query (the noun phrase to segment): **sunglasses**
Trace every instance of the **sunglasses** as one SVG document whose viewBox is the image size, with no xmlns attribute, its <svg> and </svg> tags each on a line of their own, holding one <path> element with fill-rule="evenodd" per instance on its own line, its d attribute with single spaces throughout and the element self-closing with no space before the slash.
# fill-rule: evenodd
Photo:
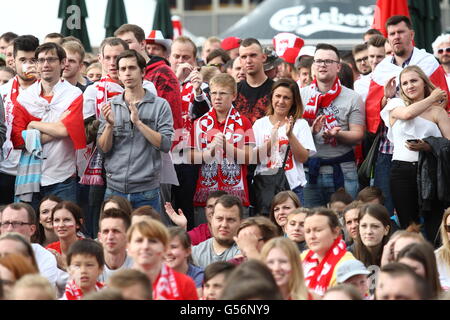
<svg viewBox="0 0 450 320">
<path fill-rule="evenodd" d="M 450 225 L 445 225 L 444 227 L 447 232 L 450 232 Z"/>
<path fill-rule="evenodd" d="M 438 55 L 439 54 L 443 54 L 445 50 L 446 53 L 450 53 L 450 47 L 446 47 L 448 48 L 441 48 L 437 50 Z"/>
</svg>

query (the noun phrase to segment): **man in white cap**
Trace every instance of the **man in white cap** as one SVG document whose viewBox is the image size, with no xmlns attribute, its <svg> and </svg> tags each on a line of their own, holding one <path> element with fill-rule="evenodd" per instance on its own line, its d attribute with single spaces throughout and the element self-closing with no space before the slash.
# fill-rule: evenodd
<svg viewBox="0 0 450 320">
<path fill-rule="evenodd" d="M 352 285 L 358 290 L 365 299 L 370 299 L 368 276 L 371 272 L 367 270 L 367 269 L 361 261 L 354 259 L 348 260 L 340 264 L 337 269 L 337 283 L 344 283 Z"/>
<path fill-rule="evenodd" d="M 170 48 L 172 43 L 172 39 L 165 39 L 161 31 L 159 30 L 152 30 L 149 35 L 145 40 L 146 44 L 145 49 L 149 56 L 158 56 L 162 58 L 168 59 L 170 52 Z"/>
</svg>

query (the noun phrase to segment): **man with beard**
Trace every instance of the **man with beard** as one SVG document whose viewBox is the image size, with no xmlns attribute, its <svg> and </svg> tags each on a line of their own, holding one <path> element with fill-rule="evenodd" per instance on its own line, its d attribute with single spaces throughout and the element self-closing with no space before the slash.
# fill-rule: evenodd
<svg viewBox="0 0 450 320">
<path fill-rule="evenodd" d="M 237 235 L 237 231 L 240 225 L 243 213 L 243 209 L 241 201 L 239 198 L 231 195 L 224 195 L 217 200 L 212 217 L 211 226 L 213 237 L 192 248 L 192 257 L 195 265 L 205 268 L 210 264 L 217 261 L 226 261 L 231 259 L 241 252 L 234 241 L 234 237 Z"/>
<path fill-rule="evenodd" d="M 367 130 L 372 133 L 376 133 L 381 122 L 380 111 L 386 104 L 388 99 L 399 96 L 399 91 L 397 86 L 399 85 L 398 77 L 403 68 L 409 65 L 416 65 L 420 67 L 430 79 L 433 84 L 438 87 L 447 92 L 447 97 L 449 94 L 449 89 L 446 81 L 444 68 L 436 61 L 434 56 L 421 49 L 415 48 L 413 44 L 414 32 L 411 21 L 407 16 L 396 15 L 389 18 L 386 23 L 386 28 L 388 35 L 387 39 L 393 51 L 393 56 L 387 55 L 385 59 L 379 63 L 373 73 L 366 102 L 366 112 Z M 384 89 L 388 81 L 395 78 L 396 85 L 389 90 Z M 446 109 L 450 110 L 450 99 Z"/>
</svg>

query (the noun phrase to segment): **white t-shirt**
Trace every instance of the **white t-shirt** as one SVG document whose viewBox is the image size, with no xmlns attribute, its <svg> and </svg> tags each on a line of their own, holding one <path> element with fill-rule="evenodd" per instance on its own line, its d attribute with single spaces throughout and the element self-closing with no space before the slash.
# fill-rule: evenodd
<svg viewBox="0 0 450 320">
<path fill-rule="evenodd" d="M 303 164 L 293 159 L 292 150 L 287 159 L 285 169 L 286 176 L 292 190 L 298 186 L 305 186 L 307 182 L 304 171 Z M 295 123 L 293 129 L 293 133 L 303 147 L 309 151 L 309 156 L 316 154 L 316 149 L 309 125 L 305 119 L 298 119 Z M 270 121 L 268 116 L 267 116 L 255 121 L 253 128 L 256 143 L 256 147 L 260 146 L 270 139 L 272 129 L 273 125 Z M 278 129 L 279 149 L 279 153 L 278 161 L 281 157 L 281 166 L 284 159 L 288 143 L 288 139 L 286 133 L 286 125 L 284 125 Z M 271 159 L 262 159 L 262 163 L 258 165 L 255 171 L 255 174 L 274 174 L 278 171 L 278 167 L 273 167 Z"/>
<path fill-rule="evenodd" d="M 36 243 L 31 243 L 38 266 L 41 275 L 48 279 L 51 284 L 55 286 L 58 278 L 58 273 L 57 262 L 55 256 L 49 251 L 40 245 Z"/>
<path fill-rule="evenodd" d="M 125 260 L 123 264 L 117 269 L 111 270 L 113 269 L 109 269 L 107 265 L 105 263 L 104 268 L 102 274 L 98 277 L 98 281 L 104 283 L 106 282 L 108 278 L 112 276 L 116 271 L 124 269 L 131 269 L 133 265 L 133 261 L 131 257 L 127 255 Z"/>
</svg>

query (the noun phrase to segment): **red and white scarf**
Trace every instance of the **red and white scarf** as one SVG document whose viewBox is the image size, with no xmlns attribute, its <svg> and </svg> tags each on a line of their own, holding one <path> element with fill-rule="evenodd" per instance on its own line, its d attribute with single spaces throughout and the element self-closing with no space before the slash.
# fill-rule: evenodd
<svg viewBox="0 0 450 320">
<path fill-rule="evenodd" d="M 309 250 L 306 256 L 303 260 L 303 265 L 305 277 L 305 282 L 308 288 L 313 290 L 320 295 L 324 295 L 330 284 L 334 270 L 337 264 L 346 253 L 346 245 L 341 236 L 339 236 L 334 242 L 321 262 L 319 263 L 317 254 L 311 250 Z"/>
<path fill-rule="evenodd" d="M 182 116 L 183 128 L 186 132 L 183 134 L 183 138 L 187 132 L 188 135 L 191 131 L 192 127 L 192 116 L 191 109 L 194 102 L 195 95 L 194 95 L 192 82 L 191 84 L 190 80 L 189 82 L 184 83 L 181 88 L 181 100 L 182 98 L 181 108 Z"/>
<path fill-rule="evenodd" d="M 18 103 L 17 98 L 20 92 L 20 85 L 18 80 L 18 76 L 15 76 L 12 80 L 11 86 L 11 90 L 3 97 L 5 113 L 5 125 L 7 130 L 6 135 L 8 139 L 3 146 L 3 155 L 4 159 L 8 159 L 14 149 L 12 142 L 10 140 L 13 123 L 13 111 L 14 105 Z M 20 149 L 18 152 L 20 153 Z"/>
<path fill-rule="evenodd" d="M 325 125 L 325 129 L 329 130 L 339 125 L 336 119 L 336 116 L 331 108 L 329 108 L 332 104 L 332 102 L 341 94 L 342 86 L 337 76 L 331 89 L 327 92 L 323 94 L 319 90 L 317 84 L 317 79 L 314 79 L 312 83 L 310 84 L 310 88 L 313 92 L 306 105 L 303 116 L 309 123 L 311 127 L 313 122 L 316 118 L 318 114 L 319 109 L 321 108 L 326 117 Z M 335 138 L 331 139 L 326 139 L 325 143 L 334 145 L 338 144 Z"/>
<path fill-rule="evenodd" d="M 113 79 L 108 75 L 101 78 L 95 85 L 97 89 L 96 106 L 96 111 L 95 109 L 97 119 L 100 117 L 101 107 L 115 96 L 123 93 L 124 89 L 118 82 Z"/>
<path fill-rule="evenodd" d="M 81 300 L 83 297 L 83 293 L 80 287 L 76 284 L 74 280 L 71 280 L 67 282 L 65 289 L 65 298 L 68 300 Z M 100 282 L 96 282 L 95 289 L 95 291 L 98 291 L 104 287 L 104 284 Z"/>
<path fill-rule="evenodd" d="M 197 182 L 196 192 L 194 198 L 194 206 L 201 206 L 205 204 L 209 192 L 213 190 L 223 190 L 242 199 L 244 207 L 248 205 L 248 197 L 245 186 L 246 178 L 243 173 L 241 165 L 230 161 L 223 155 L 216 153 L 216 159 L 220 159 L 221 165 L 215 160 L 210 163 L 202 164 Z M 213 108 L 196 121 L 196 144 L 199 150 L 204 150 L 212 141 L 216 133 L 220 132 L 219 127 L 219 123 L 215 109 Z M 225 123 L 223 133 L 228 142 L 237 147 L 241 144 L 244 137 L 243 121 L 238 111 L 232 106 L 229 111 Z"/>
<path fill-rule="evenodd" d="M 153 284 L 153 300 L 176 300 L 180 298 L 180 292 L 176 280 L 174 271 L 169 267 L 165 264 L 162 264 L 161 272 L 158 278 Z"/>
</svg>

